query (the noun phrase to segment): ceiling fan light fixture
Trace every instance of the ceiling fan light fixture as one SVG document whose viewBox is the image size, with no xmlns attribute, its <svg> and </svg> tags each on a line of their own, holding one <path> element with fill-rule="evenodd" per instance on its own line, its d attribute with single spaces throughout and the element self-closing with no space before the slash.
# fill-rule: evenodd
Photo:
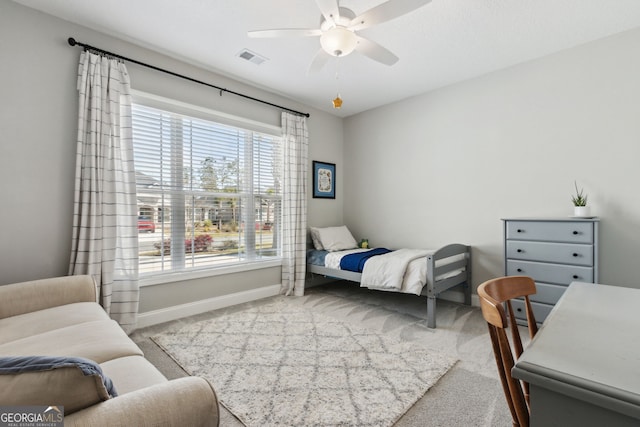
<svg viewBox="0 0 640 427">
<path fill-rule="evenodd" d="M 353 52 L 357 45 L 357 38 L 355 33 L 342 26 L 336 26 L 324 32 L 320 38 L 320 42 L 323 49 L 332 56 L 345 56 Z"/>
</svg>

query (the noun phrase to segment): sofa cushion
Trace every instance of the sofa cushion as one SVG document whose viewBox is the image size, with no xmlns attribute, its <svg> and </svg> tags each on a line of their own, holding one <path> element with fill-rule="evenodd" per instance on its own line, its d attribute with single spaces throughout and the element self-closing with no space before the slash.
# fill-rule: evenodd
<svg viewBox="0 0 640 427">
<path fill-rule="evenodd" d="M 111 426 L 181 426 L 219 427 L 219 415 L 218 400 L 210 383 L 201 377 L 184 377 L 118 396 L 65 417 L 64 422 L 64 427 Z"/>
<path fill-rule="evenodd" d="M 152 364 L 142 356 L 128 356 L 106 361 L 100 365 L 105 375 L 111 378 L 117 389 L 119 394 L 124 394 L 158 384 L 163 383 L 167 381 L 166 377 Z"/>
<path fill-rule="evenodd" d="M 56 405 L 64 407 L 65 414 L 69 414 L 97 403 L 118 396 L 111 380 L 103 374 L 101 367 L 93 361 L 81 358 L 29 356 L 0 358 L 0 401 L 5 405 Z"/>
<path fill-rule="evenodd" d="M 62 305 L 79 302 L 96 302 L 96 286 L 92 277 L 87 275 L 59 277 L 5 285 L 0 286 L 0 319 Z"/>
<path fill-rule="evenodd" d="M 126 334 L 114 320 L 100 320 L 73 325 L 26 337 L 6 343 L 0 344 L 0 356 L 25 356 L 38 355 L 83 357 L 101 363 L 119 357 L 144 354 L 139 348 Z"/>
<path fill-rule="evenodd" d="M 64 305 L 6 318 L 0 319 L 0 344 L 31 336 L 37 334 L 69 326 L 92 321 L 101 320 L 109 320 L 109 316 L 99 304 L 88 302 L 77 303 Z"/>
</svg>

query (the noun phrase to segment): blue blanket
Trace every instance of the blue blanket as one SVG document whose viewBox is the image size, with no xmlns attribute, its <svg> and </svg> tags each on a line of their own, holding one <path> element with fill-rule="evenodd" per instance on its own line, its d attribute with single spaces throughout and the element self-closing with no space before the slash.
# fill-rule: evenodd
<svg viewBox="0 0 640 427">
<path fill-rule="evenodd" d="M 340 261 L 340 269 L 349 271 L 358 272 L 362 272 L 366 261 L 373 256 L 381 255 L 392 251 L 385 248 L 376 248 L 368 251 L 355 253 L 343 256 Z"/>
</svg>

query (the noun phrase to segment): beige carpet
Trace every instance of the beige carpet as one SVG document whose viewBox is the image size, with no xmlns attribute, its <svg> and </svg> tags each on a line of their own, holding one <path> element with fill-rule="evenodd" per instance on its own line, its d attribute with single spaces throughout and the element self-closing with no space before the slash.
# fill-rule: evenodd
<svg viewBox="0 0 640 427">
<path fill-rule="evenodd" d="M 457 359 L 434 352 L 419 344 L 403 341 L 389 335 L 341 321 L 308 308 L 292 306 L 285 300 L 277 300 L 270 304 L 251 307 L 212 319 L 199 321 L 152 337 L 155 342 L 189 373 L 208 379 L 217 391 L 221 403 L 246 425 L 251 427 L 284 426 L 391 426 L 452 367 Z"/>
</svg>

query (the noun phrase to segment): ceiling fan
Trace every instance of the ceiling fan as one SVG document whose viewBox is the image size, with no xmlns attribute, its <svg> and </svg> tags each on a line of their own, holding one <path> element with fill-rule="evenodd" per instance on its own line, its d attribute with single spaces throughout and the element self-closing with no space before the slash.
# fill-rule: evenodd
<svg viewBox="0 0 640 427">
<path fill-rule="evenodd" d="M 254 38 L 303 37 L 310 37 L 319 36 L 321 47 L 312 62 L 308 72 L 318 72 L 332 56 L 337 57 L 346 56 L 355 50 L 376 61 L 386 65 L 393 65 L 400 59 L 389 50 L 373 41 L 358 35 L 358 31 L 393 19 L 418 9 L 432 0 L 389 0 L 357 16 L 352 10 L 339 6 L 338 0 L 315 0 L 321 12 L 320 29 L 304 29 L 292 28 L 249 31 L 248 36 Z"/>
</svg>

